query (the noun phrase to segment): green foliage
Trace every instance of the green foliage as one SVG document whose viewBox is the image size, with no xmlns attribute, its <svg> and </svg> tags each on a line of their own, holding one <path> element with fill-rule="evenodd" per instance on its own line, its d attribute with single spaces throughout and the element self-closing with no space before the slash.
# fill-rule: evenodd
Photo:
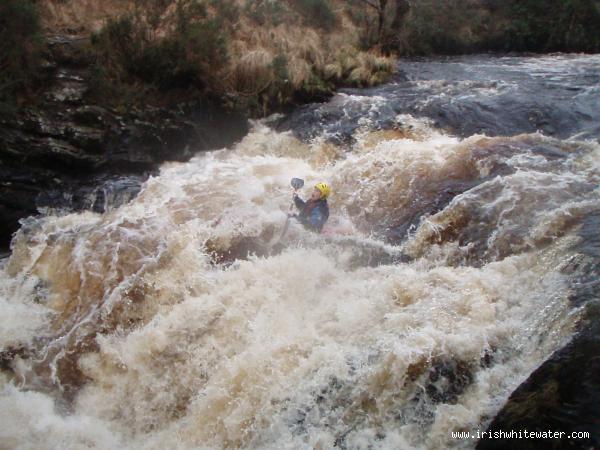
<svg viewBox="0 0 600 450">
<path fill-rule="evenodd" d="M 505 5 L 503 12 L 507 24 L 503 34 L 505 49 L 528 51 L 600 51 L 600 3 L 596 0 L 549 0 L 542 3 L 532 0 L 511 0 Z"/>
<path fill-rule="evenodd" d="M 284 53 L 278 53 L 272 60 L 268 67 L 258 68 L 255 73 L 250 69 L 244 69 L 240 75 L 241 77 L 238 88 L 246 88 L 246 92 L 239 92 L 237 96 L 233 99 L 235 108 L 249 112 L 253 116 L 264 116 L 270 111 L 276 109 L 289 102 L 293 93 L 293 89 L 289 81 L 288 60 Z"/>
<path fill-rule="evenodd" d="M 325 80 L 319 75 L 315 73 L 312 73 L 310 78 L 304 84 L 302 90 L 307 96 L 311 97 L 316 97 L 331 94 L 334 90 L 334 86 L 332 83 Z"/>
<path fill-rule="evenodd" d="M 269 109 L 279 107 L 289 101 L 293 90 L 289 81 L 288 60 L 284 53 L 278 53 L 273 59 L 271 66 L 273 76 L 273 80 L 269 85 L 268 89 L 263 94 L 264 112 Z"/>
<path fill-rule="evenodd" d="M 404 54 L 429 54 L 433 53 L 452 54 L 478 50 L 486 27 L 486 11 L 482 6 L 470 0 L 423 0 L 412 5 L 404 27 L 400 32 L 400 36 L 398 40 L 400 52 Z"/>
<path fill-rule="evenodd" d="M 349 0 L 345 7 L 345 13 L 350 20 L 356 25 L 360 27 L 360 31 L 357 42 L 360 49 L 367 50 L 377 45 L 379 37 L 377 31 L 376 18 L 372 17 L 372 8 L 360 0 Z"/>
<path fill-rule="evenodd" d="M 368 4 L 361 0 L 348 0 L 347 14 L 362 30 L 359 42 L 363 48 L 378 47 L 385 51 L 391 48 L 402 54 L 429 54 L 436 53 L 449 54 L 488 50 L 515 51 L 600 51 L 600 0 L 422 0 L 409 2 L 405 0 L 387 0 L 385 15 L 380 15 L 378 24 L 377 14 L 382 12 L 384 3 L 380 0 L 370 0 Z"/>
<path fill-rule="evenodd" d="M 274 75 L 277 80 L 288 80 L 289 76 L 287 68 L 287 57 L 282 53 L 278 53 L 273 60 L 272 65 Z"/>
<path fill-rule="evenodd" d="M 9 104 L 14 101 L 17 93 L 30 89 L 39 76 L 39 67 L 42 45 L 42 40 L 40 26 L 40 20 L 34 4 L 28 0 L 1 0 L 0 5 L 0 102 L 5 103 L 1 109 L 7 109 Z"/>
<path fill-rule="evenodd" d="M 231 23 L 235 22 L 239 19 L 240 13 L 240 9 L 234 0 L 211 0 L 210 5 L 217 11 L 217 15 L 221 20 L 225 20 Z"/>
<path fill-rule="evenodd" d="M 332 10 L 328 0 L 293 0 L 292 5 L 297 11 L 303 15 L 306 25 L 326 30 L 330 30 L 336 24 L 336 17 Z"/>
<path fill-rule="evenodd" d="M 165 92 L 174 89 L 194 89 L 199 95 L 208 94 L 219 85 L 219 71 L 225 66 L 227 59 L 226 37 L 220 20 L 206 17 L 206 9 L 202 3 L 191 2 L 188 4 L 178 3 L 175 27 L 166 36 L 156 37 L 156 32 L 147 16 L 131 15 L 108 21 L 105 27 L 98 33 L 92 36 L 92 45 L 91 50 L 94 60 L 92 71 L 92 81 L 93 91 L 100 100 L 106 94 L 127 91 L 127 87 L 139 91 L 138 84 L 151 84 L 156 90 Z"/>
<path fill-rule="evenodd" d="M 245 3 L 244 10 L 245 14 L 261 26 L 269 23 L 274 25 L 278 25 L 285 22 L 286 12 L 282 2 L 278 0 L 246 0 Z"/>
<path fill-rule="evenodd" d="M 507 51 L 600 51 L 600 0 L 509 0 L 505 1 L 493 0 L 460 0 L 452 2 L 448 0 L 422 0 L 411 4 L 409 19 L 400 33 L 401 52 L 410 54 L 451 53 L 488 49 Z"/>
</svg>

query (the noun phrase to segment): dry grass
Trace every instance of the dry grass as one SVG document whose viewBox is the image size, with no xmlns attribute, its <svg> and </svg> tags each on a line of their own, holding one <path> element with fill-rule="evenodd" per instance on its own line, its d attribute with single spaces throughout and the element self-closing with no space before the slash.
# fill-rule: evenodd
<svg viewBox="0 0 600 450">
<path fill-rule="evenodd" d="M 235 57 L 233 57 L 229 67 L 227 81 L 227 89 L 231 92 L 244 96 L 249 96 L 256 95 L 268 88 L 270 84 L 274 82 L 274 74 L 272 68 L 274 56 L 271 51 L 264 48 L 256 48 L 248 49 L 246 45 L 242 42 L 238 42 L 235 51 Z"/>
<path fill-rule="evenodd" d="M 257 18 L 249 13 L 246 0 L 234 0 L 235 17 L 224 17 L 218 6 L 208 6 L 207 11 L 209 17 L 219 16 L 223 23 L 222 29 L 228 34 L 227 45 L 228 63 L 216 76 L 209 79 L 219 80 L 212 88 L 218 94 L 234 98 L 255 98 L 254 103 L 263 103 L 261 107 L 265 111 L 276 104 L 287 103 L 297 91 L 309 94 L 329 92 L 340 85 L 368 86 L 381 82 L 391 73 L 393 66 L 391 59 L 364 52 L 358 49 L 359 28 L 344 14 L 344 3 L 340 0 L 328 0 L 336 16 L 336 24 L 328 29 L 312 27 L 300 18 L 292 5 L 292 0 L 279 0 L 278 6 L 282 12 L 278 20 L 267 13 L 258 24 Z M 90 0 L 41 0 L 40 5 L 46 29 L 58 32 L 65 30 L 78 30 L 82 33 L 89 33 L 97 30 L 108 17 L 115 18 L 134 10 L 134 4 L 138 3 L 137 12 L 146 11 L 139 4 L 153 0 L 106 0 L 102 2 Z M 176 12 L 174 0 L 169 4 L 163 5 L 159 22 L 147 34 L 161 40 L 172 29 Z"/>
<path fill-rule="evenodd" d="M 359 31 L 350 20 L 342 16 L 337 26 L 327 32 L 302 26 L 297 23 L 290 23 L 259 27 L 248 17 L 242 15 L 236 25 L 235 42 L 232 46 L 232 79 L 236 82 L 228 84 L 234 93 L 253 92 L 267 85 L 268 81 L 275 82 L 275 75 L 269 67 L 277 55 L 285 55 L 287 80 L 295 91 L 304 88 L 316 79 L 336 85 L 343 84 L 361 86 L 370 86 L 384 81 L 393 70 L 393 59 L 361 51 L 357 48 Z M 257 56 L 252 49 L 260 49 L 261 55 L 270 54 L 270 63 L 264 55 L 256 60 Z M 261 76 L 256 77 L 259 65 Z M 250 65 L 247 55 L 254 61 Z"/>
<path fill-rule="evenodd" d="M 133 6 L 133 2 L 125 0 L 44 0 L 38 2 L 45 30 L 51 33 L 74 32 L 85 34 L 99 30 L 103 25 L 107 18 L 120 16 L 131 10 Z"/>
</svg>

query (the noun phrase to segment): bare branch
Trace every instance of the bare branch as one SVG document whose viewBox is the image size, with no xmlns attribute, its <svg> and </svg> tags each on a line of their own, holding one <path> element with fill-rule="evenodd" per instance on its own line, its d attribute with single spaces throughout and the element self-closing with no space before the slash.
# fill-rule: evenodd
<svg viewBox="0 0 600 450">
<path fill-rule="evenodd" d="M 379 11 L 381 7 L 374 3 L 369 0 L 360 0 L 361 2 L 366 4 L 370 6 L 376 10 Z"/>
</svg>

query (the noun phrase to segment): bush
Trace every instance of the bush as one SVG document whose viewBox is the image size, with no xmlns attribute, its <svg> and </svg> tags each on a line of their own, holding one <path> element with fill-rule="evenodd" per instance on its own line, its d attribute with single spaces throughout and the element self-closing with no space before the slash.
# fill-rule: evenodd
<svg viewBox="0 0 600 450">
<path fill-rule="evenodd" d="M 326 30 L 330 30 L 336 23 L 336 18 L 327 0 L 296 0 L 291 2 L 296 9 L 296 10 L 304 16 L 306 25 Z"/>
<path fill-rule="evenodd" d="M 93 35 L 91 51 L 95 61 L 93 68 L 93 90 L 99 98 L 110 89 L 120 91 L 109 85 L 129 85 L 133 87 L 140 82 L 153 85 L 156 90 L 165 92 L 174 89 L 195 89 L 199 95 L 209 94 L 211 89 L 217 89 L 220 83 L 220 72 L 227 62 L 227 51 L 226 40 L 220 20 L 206 17 L 206 10 L 203 5 L 194 2 L 187 5 L 179 4 L 175 19 L 175 25 L 165 36 L 159 37 L 145 16 L 131 15 L 108 21 L 105 27 L 98 33 Z"/>
<path fill-rule="evenodd" d="M 525 51 L 600 51 L 600 5 L 593 0 L 552 0 L 542 3 L 532 0 L 511 0 L 504 8 L 504 14 L 507 25 L 503 33 L 505 49 Z"/>
<path fill-rule="evenodd" d="M 556 51 L 600 51 L 600 5 L 597 0 L 454 0 L 422 0 L 411 3 L 409 14 L 397 32 L 400 54 L 460 53 L 488 49 L 506 51 L 535 51 L 539 52 Z"/>
<path fill-rule="evenodd" d="M 452 54 L 467 52 L 479 49 L 486 25 L 486 10 L 476 2 L 469 0 L 423 0 L 414 4 L 411 8 L 404 27 L 400 32 L 399 43 L 399 49 L 402 54 L 429 54 L 433 53 Z"/>
<path fill-rule="evenodd" d="M 210 5 L 217 11 L 217 15 L 220 19 L 225 20 L 231 23 L 235 22 L 239 19 L 240 13 L 240 9 L 234 0 L 211 0 Z"/>
<path fill-rule="evenodd" d="M 40 28 L 40 20 L 34 4 L 28 0 L 1 0 L 0 5 L 0 102 L 14 102 L 14 96 L 19 92 L 29 89 L 39 76 L 39 64 L 42 46 L 42 38 Z"/>
<path fill-rule="evenodd" d="M 275 25 L 279 25 L 285 21 L 286 12 L 282 2 L 278 0 L 246 0 L 244 10 L 245 14 L 255 22 L 261 26 L 269 23 Z"/>
</svg>

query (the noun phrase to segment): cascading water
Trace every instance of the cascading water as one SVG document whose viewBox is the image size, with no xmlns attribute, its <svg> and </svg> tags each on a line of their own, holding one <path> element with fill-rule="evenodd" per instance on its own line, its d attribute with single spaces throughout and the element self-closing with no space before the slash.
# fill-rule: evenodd
<svg viewBox="0 0 600 450">
<path fill-rule="evenodd" d="M 579 229 L 589 215 L 600 211 L 600 147 L 598 143 L 598 56 L 549 56 L 536 58 L 473 58 L 399 63 L 405 74 L 382 88 L 341 93 L 326 104 L 307 107 L 278 122 L 279 131 L 261 121 L 236 147 L 195 156 L 190 162 L 165 164 L 157 177 L 150 178 L 132 201 L 101 214 L 89 212 L 27 219 L 13 241 L 12 256 L 3 262 L 0 287 L 2 364 L 0 410 L 2 448 L 134 448 L 379 449 L 473 447 L 477 442 L 452 439 L 451 431 L 485 429 L 514 389 L 542 362 L 571 339 L 585 305 L 570 301 L 578 271 L 571 264 L 586 243 Z M 311 234 L 294 223 L 279 246 L 277 242 L 290 200 L 289 178 L 304 177 L 307 188 L 324 179 L 332 185 L 331 222 L 324 235 Z M 548 83 L 558 96 L 575 91 L 576 112 L 557 101 L 556 114 L 545 115 L 546 135 L 527 128 Z M 596 120 L 585 123 L 570 118 L 586 113 Z M 573 84 L 563 71 L 577 71 Z"/>
</svg>

